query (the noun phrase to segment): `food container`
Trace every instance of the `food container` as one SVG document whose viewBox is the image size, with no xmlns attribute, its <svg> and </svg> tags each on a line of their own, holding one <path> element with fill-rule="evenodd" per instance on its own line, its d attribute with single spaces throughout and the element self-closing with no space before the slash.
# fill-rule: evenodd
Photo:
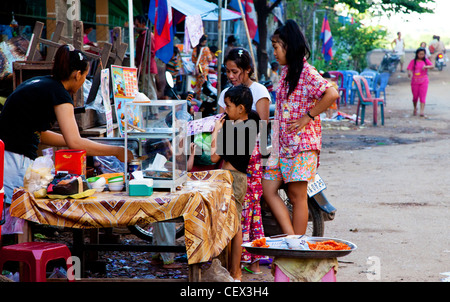
<svg viewBox="0 0 450 302">
<path fill-rule="evenodd" d="M 274 248 L 287 248 L 287 246 L 284 238 L 275 238 L 267 237 L 266 239 L 266 243 L 269 247 Z"/>
<path fill-rule="evenodd" d="M 151 196 L 153 193 L 153 180 L 151 179 L 133 179 L 129 181 L 129 196 Z"/>
<path fill-rule="evenodd" d="M 108 189 L 111 191 L 122 191 L 124 187 L 124 184 L 122 183 L 114 184 L 116 183 L 110 184 L 112 183 L 108 184 Z"/>
<path fill-rule="evenodd" d="M 55 173 L 62 172 L 66 172 L 71 174 L 82 175 L 86 176 L 86 150 L 66 149 L 61 150 L 57 150 L 55 153 Z"/>
<path fill-rule="evenodd" d="M 116 176 L 108 179 L 108 184 L 114 184 L 112 183 L 116 184 L 121 183 L 123 184 L 124 180 L 123 176 Z"/>
<path fill-rule="evenodd" d="M 87 179 L 87 180 L 89 184 L 92 189 L 96 189 L 97 192 L 101 192 L 105 189 L 106 183 L 106 179 L 103 177 L 91 177 Z"/>
<path fill-rule="evenodd" d="M 299 235 L 289 235 L 285 237 L 285 241 L 289 249 L 308 250 L 309 250 L 309 247 L 307 243 L 306 237 Z"/>
</svg>

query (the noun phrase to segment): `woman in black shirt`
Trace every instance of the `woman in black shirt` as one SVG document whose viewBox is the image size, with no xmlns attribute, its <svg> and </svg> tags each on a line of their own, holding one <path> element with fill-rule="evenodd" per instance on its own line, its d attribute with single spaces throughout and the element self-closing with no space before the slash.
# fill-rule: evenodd
<svg viewBox="0 0 450 302">
<path fill-rule="evenodd" d="M 35 77 L 24 82 L 16 88 L 6 101 L 3 109 L 0 114 L 0 138 L 5 144 L 5 175 L 4 179 L 5 203 L 10 204 L 14 188 L 23 186 L 23 177 L 28 166 L 37 156 L 38 144 L 42 143 L 51 146 L 85 150 L 88 156 L 116 156 L 119 160 L 124 161 L 125 155 L 124 147 L 105 145 L 81 137 L 75 117 L 72 95 L 82 87 L 89 69 L 89 63 L 86 57 L 79 51 L 68 45 L 60 46 L 56 53 L 51 76 Z M 57 120 L 61 134 L 50 130 Z M 129 160 L 134 159 L 131 151 L 127 150 Z"/>
</svg>

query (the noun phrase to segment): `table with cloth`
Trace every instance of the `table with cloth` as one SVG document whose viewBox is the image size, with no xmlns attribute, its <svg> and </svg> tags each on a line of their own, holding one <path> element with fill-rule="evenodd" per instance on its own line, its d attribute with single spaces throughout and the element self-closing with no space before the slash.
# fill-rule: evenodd
<svg viewBox="0 0 450 302">
<path fill-rule="evenodd" d="M 182 217 L 185 225 L 185 242 L 188 264 L 196 264 L 208 261 L 217 256 L 225 249 L 238 230 L 240 224 L 232 191 L 232 174 L 226 170 L 213 170 L 188 173 L 187 182 L 174 193 L 166 191 L 154 191 L 153 195 L 146 197 L 128 196 L 126 192 L 100 192 L 83 199 L 37 199 L 31 194 L 23 189 L 16 189 L 13 198 L 10 209 L 11 215 L 36 223 L 68 228 L 85 229 L 95 229 L 130 226 L 144 221 L 149 222 L 164 221 Z"/>
</svg>

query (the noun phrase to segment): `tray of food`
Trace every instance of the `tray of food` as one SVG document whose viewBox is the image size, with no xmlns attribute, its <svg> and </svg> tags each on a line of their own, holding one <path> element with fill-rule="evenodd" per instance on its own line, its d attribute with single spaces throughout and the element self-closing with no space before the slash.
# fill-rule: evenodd
<svg viewBox="0 0 450 302">
<path fill-rule="evenodd" d="M 246 250 L 252 254 L 287 258 L 308 258 L 312 259 L 329 258 L 333 258 L 345 256 L 358 248 L 354 243 L 336 238 L 322 237 L 290 236 L 282 236 L 264 237 L 249 243 L 245 243 L 242 245 Z"/>
</svg>

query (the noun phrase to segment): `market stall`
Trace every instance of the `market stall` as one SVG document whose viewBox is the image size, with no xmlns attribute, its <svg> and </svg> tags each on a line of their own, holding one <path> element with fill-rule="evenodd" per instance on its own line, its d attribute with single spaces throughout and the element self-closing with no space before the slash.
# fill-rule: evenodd
<svg viewBox="0 0 450 302">
<path fill-rule="evenodd" d="M 33 194 L 21 189 L 15 191 L 10 209 L 12 216 L 24 219 L 29 222 L 82 230 L 117 227 L 133 225 L 143 221 L 149 222 L 164 221 L 182 217 L 185 225 L 185 247 L 189 264 L 193 265 L 208 261 L 217 256 L 224 250 L 239 228 L 235 203 L 231 191 L 232 178 L 230 172 L 223 170 L 215 170 L 202 172 L 188 173 L 188 181 L 174 193 L 163 191 L 155 191 L 150 197 L 142 197 L 130 196 L 124 192 L 98 192 L 88 198 L 67 198 L 63 199 L 35 198 Z M 25 229 L 20 241 L 31 241 L 29 227 Z M 83 251 L 95 249 L 101 251 L 102 245 L 94 247 L 84 244 Z M 114 248 L 109 244 L 108 249 Z M 179 247 L 174 250 L 179 252 Z"/>
</svg>

